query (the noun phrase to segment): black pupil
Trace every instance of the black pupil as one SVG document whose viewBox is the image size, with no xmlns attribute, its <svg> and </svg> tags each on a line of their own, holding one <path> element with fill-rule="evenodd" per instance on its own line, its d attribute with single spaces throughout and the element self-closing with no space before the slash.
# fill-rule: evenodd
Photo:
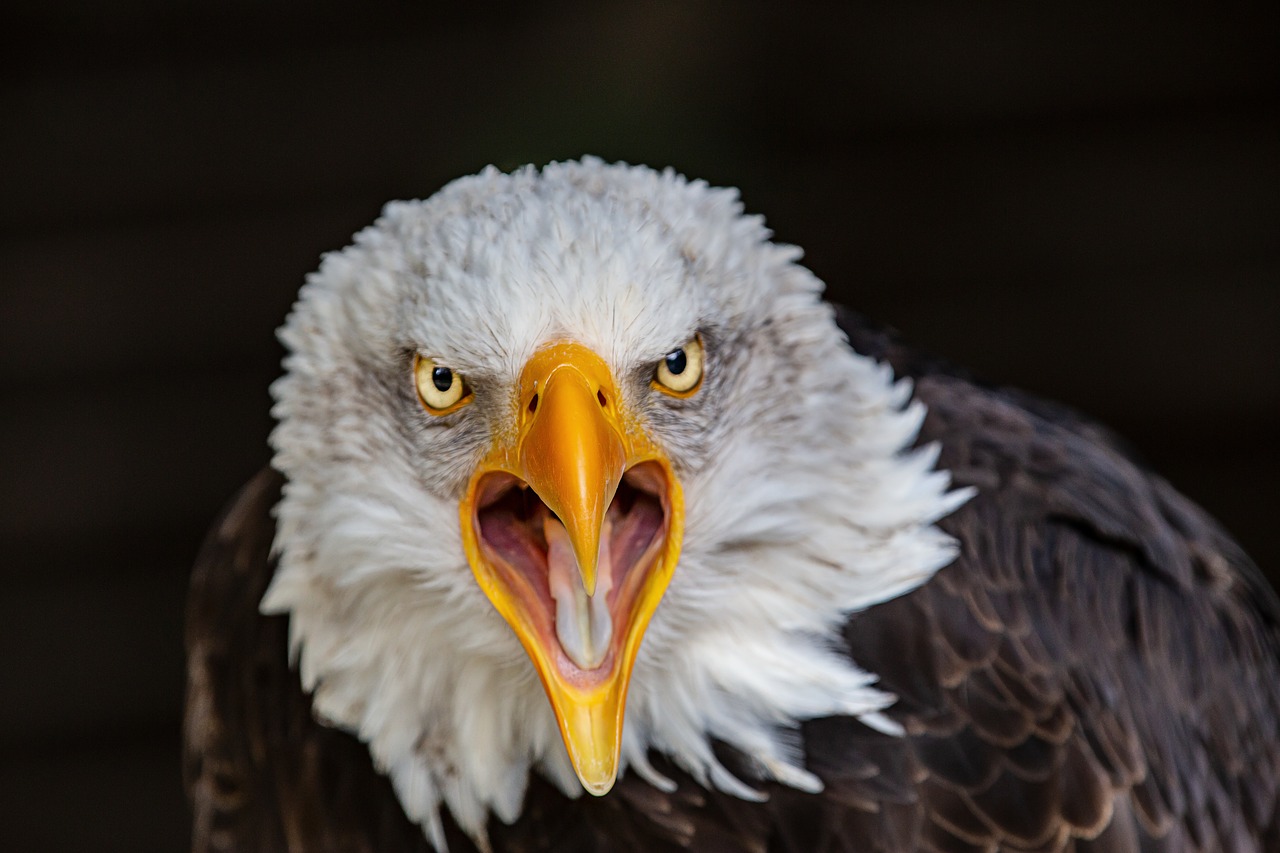
<svg viewBox="0 0 1280 853">
<path fill-rule="evenodd" d="M 665 363 L 668 370 L 672 375 L 679 375 L 683 373 L 687 366 L 687 357 L 684 349 L 678 349 L 668 354 L 665 358 Z"/>
<path fill-rule="evenodd" d="M 450 369 L 442 367 L 434 367 L 432 373 L 432 380 L 433 384 L 439 391 L 444 392 L 449 390 L 453 384 L 453 375 Z"/>
</svg>

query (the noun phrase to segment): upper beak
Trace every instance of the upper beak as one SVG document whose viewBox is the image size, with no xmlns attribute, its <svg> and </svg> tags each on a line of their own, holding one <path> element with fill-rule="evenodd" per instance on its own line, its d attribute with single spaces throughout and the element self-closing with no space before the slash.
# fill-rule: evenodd
<svg viewBox="0 0 1280 853">
<path fill-rule="evenodd" d="M 496 444 L 473 476 L 461 509 L 464 546 L 477 581 L 517 635 L 538 672 L 555 713 L 569 757 L 585 789 L 596 795 L 607 793 L 616 779 L 627 688 L 642 636 L 670 580 L 680 550 L 683 505 L 680 487 L 664 454 L 650 440 L 639 421 L 624 410 L 609 369 L 599 356 L 577 343 L 557 343 L 538 351 L 521 373 L 518 424 Z M 550 513 L 511 521 L 511 512 L 502 520 L 505 539 L 524 537 L 521 548 L 506 548 L 486 538 L 486 510 L 518 484 L 528 486 Z M 631 495 L 643 494 L 661 506 L 661 523 L 613 504 L 625 476 Z M 557 545 L 562 535 L 569 542 L 573 565 Z M 610 532 L 617 526 L 628 532 L 616 547 Z M 646 534 L 653 537 L 643 548 L 626 543 Z"/>
<path fill-rule="evenodd" d="M 535 410 L 519 443 L 520 473 L 550 510 L 561 520 L 572 546 L 587 595 L 595 593 L 603 522 L 627 466 L 628 456 L 622 435 L 607 413 L 608 400 L 589 368 L 593 366 L 585 357 L 570 358 L 568 353 L 532 363 Z"/>
</svg>

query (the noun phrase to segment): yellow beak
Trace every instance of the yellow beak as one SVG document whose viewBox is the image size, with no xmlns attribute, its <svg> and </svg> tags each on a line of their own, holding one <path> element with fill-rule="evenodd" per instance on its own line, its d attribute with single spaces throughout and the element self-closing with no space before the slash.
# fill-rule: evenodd
<svg viewBox="0 0 1280 853">
<path fill-rule="evenodd" d="M 460 508 L 464 546 L 477 581 L 520 640 L 539 675 L 555 713 L 570 760 L 585 789 L 598 796 L 609 791 L 616 779 L 627 688 L 643 634 L 670 580 L 681 547 L 683 508 L 681 489 L 664 454 L 649 439 L 638 420 L 623 409 L 611 372 L 600 357 L 579 343 L 555 343 L 537 352 L 523 370 L 520 382 L 520 414 L 512 431 L 500 438 L 474 474 Z"/>
</svg>

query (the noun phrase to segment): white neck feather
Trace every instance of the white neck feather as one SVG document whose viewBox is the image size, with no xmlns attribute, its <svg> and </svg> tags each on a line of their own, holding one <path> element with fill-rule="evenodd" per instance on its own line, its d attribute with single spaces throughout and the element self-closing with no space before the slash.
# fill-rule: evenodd
<svg viewBox="0 0 1280 853">
<path fill-rule="evenodd" d="M 674 578 L 647 632 L 632 677 L 624 728 L 622 766 L 660 788 L 670 784 L 647 763 L 648 749 L 664 753 L 701 783 L 750 799 L 758 794 L 717 762 L 710 741 L 721 740 L 757 760 L 760 776 L 807 791 L 820 790 L 822 782 L 805 770 L 794 731 L 797 720 L 849 714 L 890 733 L 896 726 L 880 712 L 893 702 L 845 651 L 839 632 L 849 613 L 902 594 L 922 583 L 954 557 L 954 543 L 932 525 L 969 497 L 966 491 L 947 492 L 949 477 L 935 470 L 936 448 L 909 451 L 924 414 L 906 381 L 894 381 L 889 369 L 851 351 L 814 295 L 819 285 L 784 251 L 763 243 L 751 274 L 776 279 L 770 286 L 792 294 L 771 307 L 778 352 L 794 352 L 783 400 L 749 377 L 722 386 L 724 418 L 705 424 L 695 442 L 714 453 L 684 448 L 685 542 Z M 472 580 L 461 546 L 455 500 L 423 491 L 420 472 L 397 450 L 395 430 L 367 433 L 332 451 L 336 432 L 311 410 L 325 358 L 302 361 L 304 323 L 295 317 L 284 335 L 296 354 L 277 389 L 276 463 L 290 480 L 278 511 L 280 567 L 262 606 L 265 613 L 289 613 L 292 647 L 319 719 L 356 733 L 391 780 L 406 811 L 442 851 L 441 805 L 483 846 L 488 814 L 509 822 L 519 816 L 529 773 L 539 771 L 571 797 L 582 794 L 541 686 L 517 640 Z M 339 290 L 332 270 L 308 287 Z M 672 436 L 670 450 L 679 463 L 682 439 Z M 308 320 L 330 310 L 311 307 Z"/>
</svg>

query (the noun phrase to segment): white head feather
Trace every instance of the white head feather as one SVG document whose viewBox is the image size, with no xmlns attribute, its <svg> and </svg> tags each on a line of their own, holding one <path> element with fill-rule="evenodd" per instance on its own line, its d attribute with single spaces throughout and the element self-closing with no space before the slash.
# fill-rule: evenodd
<svg viewBox="0 0 1280 853">
<path fill-rule="evenodd" d="M 281 563 L 262 610 L 290 614 L 292 645 L 319 717 L 366 740 L 377 765 L 389 775 L 407 813 L 441 849 L 440 805 L 481 844 L 489 812 L 508 822 L 519 815 L 529 770 L 541 772 L 572 797 L 581 793 L 541 686 L 517 638 L 477 585 L 463 553 L 457 508 L 469 475 L 512 410 L 517 377 L 528 358 L 547 341 L 573 338 L 606 360 L 630 409 L 641 414 L 682 480 L 687 510 L 681 559 L 636 660 L 626 709 L 622 762 L 657 786 L 669 785 L 646 761 L 649 748 L 666 754 L 701 783 L 751 798 L 756 792 L 719 765 L 710 745 L 717 738 L 758 759 L 761 776 L 813 791 L 822 783 L 802 768 L 791 732 L 797 720 L 843 713 L 892 731 L 881 711 L 893 701 L 842 650 L 838 632 L 847 614 L 915 588 L 953 558 L 954 544 L 932 524 L 965 500 L 934 467 L 936 451 L 908 451 L 924 415 L 907 382 L 847 347 L 814 275 L 796 263 L 800 251 L 771 243 L 761 218 L 744 216 L 736 193 L 663 172 L 586 160 L 503 174 L 493 169 L 454 182 L 426 201 L 391 203 L 380 219 L 311 276 L 280 335 L 289 349 L 286 375 L 275 384 L 274 463 L 287 477 L 276 543 Z M 423 412 L 413 393 L 412 353 L 428 354 L 467 377 L 477 398 L 460 419 L 436 419 Z M 699 395 L 684 401 L 650 391 L 646 369 L 701 330 L 707 347 L 706 377 Z"/>
</svg>

